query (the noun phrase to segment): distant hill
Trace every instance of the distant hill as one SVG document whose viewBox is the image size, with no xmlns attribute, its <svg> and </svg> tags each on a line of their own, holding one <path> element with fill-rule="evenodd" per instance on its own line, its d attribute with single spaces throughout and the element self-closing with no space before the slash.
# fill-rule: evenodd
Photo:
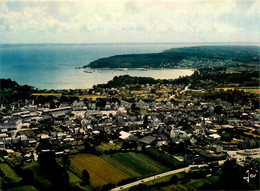
<svg viewBox="0 0 260 191">
<path fill-rule="evenodd" d="M 89 67 L 94 68 L 163 68 L 173 68 L 179 66 L 186 66 L 192 63 L 194 68 L 200 67 L 200 62 L 215 64 L 219 64 L 219 61 L 228 62 L 232 61 L 237 62 L 248 64 L 258 64 L 260 59 L 260 47 L 256 46 L 197 46 L 193 47 L 176 48 L 165 50 L 161 53 L 139 54 L 133 54 L 117 55 L 109 57 L 96 60 L 87 65 L 83 68 Z"/>
</svg>

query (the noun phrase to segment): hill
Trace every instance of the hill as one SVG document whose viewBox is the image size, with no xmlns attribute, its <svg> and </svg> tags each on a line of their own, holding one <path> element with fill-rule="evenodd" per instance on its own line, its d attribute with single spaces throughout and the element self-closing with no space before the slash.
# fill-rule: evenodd
<svg viewBox="0 0 260 191">
<path fill-rule="evenodd" d="M 89 67 L 94 68 L 166 68 L 185 67 L 200 68 L 202 64 L 206 64 L 209 66 L 222 66 L 227 63 L 236 65 L 237 64 L 248 64 L 253 65 L 259 63 L 260 55 L 260 47 L 256 46 L 197 46 L 193 47 L 176 48 L 165 50 L 161 53 L 139 54 L 133 54 L 117 55 L 109 57 L 96 60 L 87 65 L 83 68 Z"/>
</svg>

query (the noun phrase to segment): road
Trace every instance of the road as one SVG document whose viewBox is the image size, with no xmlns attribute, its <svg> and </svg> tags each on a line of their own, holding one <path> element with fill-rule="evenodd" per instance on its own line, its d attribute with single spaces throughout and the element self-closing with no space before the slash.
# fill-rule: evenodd
<svg viewBox="0 0 260 191">
<path fill-rule="evenodd" d="M 232 158 L 238 159 L 236 160 L 239 162 L 240 162 L 244 160 L 245 160 L 246 156 L 239 155 L 238 153 L 244 153 L 248 152 L 248 154 L 251 152 L 256 154 L 252 155 L 249 155 L 249 157 L 256 158 L 260 158 L 260 148 L 256 148 L 254 149 L 250 149 L 240 150 L 230 151 L 226 151 L 228 155 Z"/>
<path fill-rule="evenodd" d="M 171 175 L 182 172 L 186 171 L 191 167 L 200 167 L 207 166 L 207 164 L 202 164 L 200 165 L 191 165 L 187 167 L 174 170 L 159 174 L 142 179 L 128 184 L 117 187 L 111 190 L 112 191 L 117 191 L 135 186 L 139 184 L 154 180 L 156 179 L 170 175 Z M 218 161 L 221 166 L 223 164 L 225 160 L 220 160 L 222 161 Z"/>
</svg>

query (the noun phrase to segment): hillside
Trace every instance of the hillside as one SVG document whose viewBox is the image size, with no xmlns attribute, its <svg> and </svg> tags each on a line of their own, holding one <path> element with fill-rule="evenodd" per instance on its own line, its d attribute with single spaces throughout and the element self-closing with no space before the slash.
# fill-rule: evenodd
<svg viewBox="0 0 260 191">
<path fill-rule="evenodd" d="M 89 64 L 84 66 L 84 68 L 88 67 L 95 68 L 168 68 L 185 67 L 200 68 L 203 64 L 207 64 L 209 66 L 222 66 L 228 63 L 235 65 L 239 63 L 240 65 L 247 64 L 253 65 L 259 63 L 260 51 L 260 47 L 256 46 L 198 46 L 194 47 L 176 48 L 166 50 L 160 53 L 146 54 L 133 54 L 117 55 L 105 58 L 102 58 L 94 61 Z"/>
</svg>

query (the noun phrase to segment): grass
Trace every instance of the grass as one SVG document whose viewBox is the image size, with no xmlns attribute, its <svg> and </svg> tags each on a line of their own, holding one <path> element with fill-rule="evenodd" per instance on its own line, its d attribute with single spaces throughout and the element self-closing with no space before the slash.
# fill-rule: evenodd
<svg viewBox="0 0 260 191">
<path fill-rule="evenodd" d="M 3 163 L 1 164 L 0 165 L 0 170 L 6 179 L 10 180 L 11 183 L 17 183 L 21 181 L 23 179 L 17 175 L 13 169 L 11 169 L 9 165 L 4 163 Z"/>
<path fill-rule="evenodd" d="M 62 94 L 60 93 L 34 93 L 31 95 L 36 96 L 48 96 L 61 97 Z"/>
<path fill-rule="evenodd" d="M 255 161 L 260 162 L 260 158 L 254 158 Z"/>
<path fill-rule="evenodd" d="M 260 88 L 258 87 L 236 87 L 237 91 L 238 90 L 242 91 L 242 90 L 249 93 L 258 94 L 259 96 L 260 92 Z M 222 87 L 224 88 L 215 88 L 216 91 L 220 91 L 221 89 L 225 91 L 230 90 L 234 90 L 235 88 L 235 87 L 224 87 L 226 88 Z"/>
<path fill-rule="evenodd" d="M 145 176 L 151 174 L 159 173 L 167 170 L 168 168 L 162 164 L 158 162 L 146 155 L 140 153 L 131 152 L 127 153 L 118 153 L 110 155 L 105 155 L 100 157 L 106 161 L 131 177 L 140 177 Z"/>
<path fill-rule="evenodd" d="M 184 191 L 193 190 L 198 190 L 206 183 L 210 184 L 211 185 L 219 181 L 219 177 L 217 176 L 212 176 L 201 179 L 191 179 L 188 183 L 181 185 L 183 184 L 178 184 L 178 183 L 174 185 L 170 185 L 165 187 L 163 187 L 160 189 L 166 191 L 175 190 L 186 190 Z"/>
<path fill-rule="evenodd" d="M 149 148 L 145 151 L 151 156 L 153 156 L 153 158 L 157 158 L 155 159 L 162 161 L 160 162 L 168 163 L 166 164 L 172 167 L 179 166 L 177 165 L 182 165 L 183 163 L 169 155 L 166 154 L 160 151 L 156 148 L 154 147 L 150 147 L 152 148 Z"/>
<path fill-rule="evenodd" d="M 31 185 L 27 185 L 19 187 L 6 190 L 7 191 L 38 191 Z"/>
<path fill-rule="evenodd" d="M 239 152 L 238 155 L 245 156 L 249 156 L 258 155 L 258 152 L 254 153 L 256 152 L 247 151 L 243 151 L 245 152 Z"/>
<path fill-rule="evenodd" d="M 153 187 L 159 190 L 169 191 L 172 190 L 186 190 L 184 191 L 193 190 L 197 190 L 201 188 L 205 183 L 207 183 L 211 185 L 219 181 L 219 177 L 217 176 L 210 176 L 205 178 L 199 179 L 185 179 L 185 173 L 181 172 L 183 173 L 178 173 L 174 175 L 170 175 L 153 180 L 145 183 L 143 183 L 150 187 L 149 188 L 149 189 L 153 188 Z M 180 179 L 182 179 L 180 182 L 180 180 L 175 184 L 173 185 L 170 181 L 170 180 L 172 176 L 176 176 Z M 162 187 L 158 186 L 161 184 Z M 128 190 L 130 189 L 125 189 Z"/>
<path fill-rule="evenodd" d="M 177 184 L 179 185 L 172 185 L 165 187 L 164 187 L 160 190 L 167 191 L 171 191 L 175 190 L 180 191 L 188 191 L 187 187 L 183 186 L 185 185 L 181 185 Z"/>
<path fill-rule="evenodd" d="M 68 170 L 67 172 L 69 176 L 69 182 L 72 183 L 81 183 L 82 181 L 82 179 L 81 179 L 73 173 L 72 172 Z"/>
<path fill-rule="evenodd" d="M 27 137 L 36 138 L 36 135 L 34 131 L 32 130 L 22 130 L 24 131 L 20 131 L 16 134 L 19 135 L 26 135 Z"/>
<path fill-rule="evenodd" d="M 219 181 L 219 177 L 217 176 L 211 176 L 209 177 L 208 177 L 201 179 L 192 180 L 186 184 L 185 185 L 188 189 L 189 190 L 193 190 L 198 189 L 203 186 L 203 184 L 207 183 L 211 185 L 214 183 L 218 182 Z"/>
<path fill-rule="evenodd" d="M 97 95 L 64 95 L 67 97 L 77 97 L 81 100 L 84 100 L 86 97 L 86 99 L 90 99 L 94 101 L 98 98 L 105 98 L 105 96 Z"/>
<path fill-rule="evenodd" d="M 97 151 L 101 153 L 103 153 L 105 151 L 109 151 L 111 148 L 111 150 L 115 150 L 120 148 L 120 146 L 116 145 L 117 144 L 103 142 L 99 144 L 96 148 Z"/>
<path fill-rule="evenodd" d="M 43 185 L 41 186 L 45 189 L 48 189 L 50 185 L 50 182 L 42 175 L 40 171 L 40 167 L 38 163 L 39 162 L 33 162 L 29 164 L 22 167 L 21 169 L 24 170 L 28 170 L 32 172 L 34 176 L 34 181 L 38 184 Z"/>
<path fill-rule="evenodd" d="M 91 99 L 95 101 L 97 98 L 103 98 L 106 96 L 94 95 L 64 95 L 66 97 L 77 97 L 81 100 L 84 100 L 85 98 L 87 99 Z M 63 94 L 57 93 L 35 93 L 31 95 L 36 96 L 48 96 L 61 97 L 62 95 Z"/>
<path fill-rule="evenodd" d="M 2 188 L 2 184 L 6 182 L 4 178 L 0 177 L 0 188 Z"/>
<path fill-rule="evenodd" d="M 145 184 L 149 186 L 149 185 L 153 185 L 159 183 L 165 182 L 169 182 L 172 176 L 176 176 L 180 179 L 185 177 L 185 173 L 181 172 L 182 173 L 173 174 L 175 175 L 170 175 L 155 179 L 156 180 L 149 181 L 145 183 Z"/>
<path fill-rule="evenodd" d="M 88 154 L 77 154 L 79 155 L 74 155 L 70 157 L 71 162 L 70 169 L 73 173 L 79 177 L 82 177 L 82 172 L 85 168 L 87 170 L 90 176 L 90 181 L 91 185 L 95 188 L 100 188 L 104 185 L 109 183 L 113 183 L 115 184 L 124 179 L 126 179 L 130 178 L 130 177 L 116 168 L 111 165 L 100 158 L 96 156 Z"/>
<path fill-rule="evenodd" d="M 67 170 L 67 172 L 69 176 L 69 182 L 73 188 L 75 185 L 75 187 L 79 187 L 81 189 L 79 190 L 85 191 L 89 191 L 94 190 L 89 186 L 81 186 L 82 180 L 83 179 L 81 179 L 69 170 Z"/>
<path fill-rule="evenodd" d="M 260 135 L 252 134 L 254 133 L 244 132 L 245 135 L 254 137 L 255 138 L 260 138 Z"/>
<path fill-rule="evenodd" d="M 167 101 L 167 102 L 171 99 L 167 98 L 158 98 L 154 101 L 160 102 L 163 101 Z"/>
</svg>

